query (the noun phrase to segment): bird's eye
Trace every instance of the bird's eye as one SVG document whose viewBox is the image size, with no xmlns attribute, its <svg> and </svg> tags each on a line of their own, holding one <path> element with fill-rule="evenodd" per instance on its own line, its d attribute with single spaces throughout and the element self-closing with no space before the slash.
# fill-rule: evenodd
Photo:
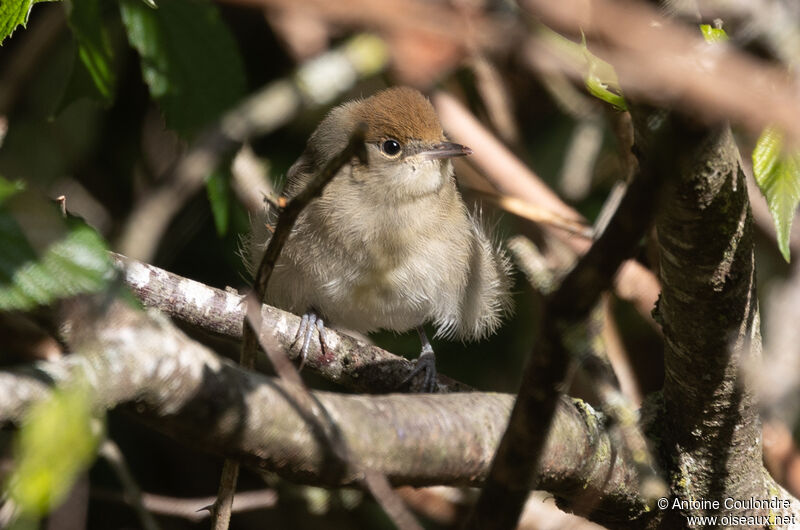
<svg viewBox="0 0 800 530">
<path fill-rule="evenodd" d="M 401 144 L 396 140 L 392 139 L 388 139 L 381 144 L 381 149 L 386 155 L 391 156 L 395 156 L 399 154 L 401 150 Z"/>
</svg>

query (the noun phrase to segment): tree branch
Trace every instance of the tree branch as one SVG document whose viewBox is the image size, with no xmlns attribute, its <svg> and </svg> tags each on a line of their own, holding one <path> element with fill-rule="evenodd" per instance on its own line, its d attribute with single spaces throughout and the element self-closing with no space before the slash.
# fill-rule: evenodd
<svg viewBox="0 0 800 530">
<path fill-rule="evenodd" d="M 154 312 L 140 313 L 118 303 L 97 321 L 82 303 L 71 308 L 63 325 L 71 350 L 81 352 L 56 361 L 0 373 L 0 422 L 18 421 L 32 403 L 46 396 L 52 384 L 65 383 L 76 365 L 83 367 L 94 389 L 95 405 L 105 408 L 122 407 L 157 430 L 186 444 L 237 459 L 259 470 L 272 470 L 291 480 L 329 486 L 351 485 L 361 479 L 354 471 L 331 465 L 327 444 L 293 401 L 282 382 L 249 372 L 221 359 L 174 328 L 166 318 Z M 367 396 L 312 392 L 338 426 L 354 458 L 374 470 L 385 474 L 394 485 L 421 485 L 443 484 L 473 486 L 482 483 L 512 404 L 511 396 L 491 393 Z M 597 500 L 599 513 L 631 513 L 643 509 L 637 490 L 635 466 L 603 428 L 603 417 L 583 402 L 558 400 L 539 475 L 534 486 L 566 499 L 578 499 L 585 495 Z"/>
<path fill-rule="evenodd" d="M 699 129 L 688 120 L 679 124 L 674 141 L 680 143 L 680 156 L 674 161 L 672 170 L 677 178 L 677 190 L 670 207 L 664 209 L 657 222 L 658 238 L 661 252 L 660 267 L 663 292 L 656 312 L 664 328 L 665 356 L 664 408 L 657 422 L 662 425 L 664 461 L 672 475 L 674 493 L 679 499 L 701 498 L 768 499 L 774 497 L 790 498 L 769 476 L 762 463 L 761 424 L 754 393 L 744 375 L 745 369 L 761 361 L 761 343 L 751 216 L 744 177 L 739 162 L 739 154 L 728 125 Z M 689 515 L 768 515 L 776 510 L 750 508 L 710 510 L 688 508 L 665 512 L 663 526 L 670 527 Z"/>
<path fill-rule="evenodd" d="M 696 26 L 668 18 L 653 5 L 660 2 L 640 2 L 605 0 L 592 0 L 590 10 L 585 0 L 567 0 L 556 2 L 541 0 L 525 0 L 520 3 L 538 20 L 553 30 L 580 40 L 583 34 L 590 50 L 613 65 L 627 97 L 661 107 L 675 108 L 708 124 L 729 119 L 744 127 L 754 134 L 759 134 L 766 126 L 775 126 L 784 131 L 795 142 L 800 139 L 800 124 L 795 118 L 800 112 L 800 103 L 797 97 L 798 83 L 782 66 L 768 63 L 732 46 L 709 46 Z M 546 39 L 534 37 L 522 46 L 531 66 L 538 70 L 558 69 L 578 78 L 583 78 L 582 64 L 569 59 Z"/>
<path fill-rule="evenodd" d="M 172 317 L 199 327 L 207 331 L 241 341 L 245 305 L 243 296 L 211 287 L 127 257 L 111 252 L 112 261 L 123 271 L 123 280 L 145 306 L 158 309 Z M 314 340 L 310 344 L 306 367 L 325 378 L 357 392 L 385 393 L 394 391 L 413 370 L 414 364 L 409 360 L 331 329 L 326 328 L 327 345 L 336 355 L 325 357 Z M 297 316 L 266 304 L 261 307 L 262 333 L 271 333 L 291 360 L 297 359 L 298 352 L 291 348 L 300 320 Z M 439 375 L 437 392 L 470 391 L 470 387 L 443 375 Z"/>
</svg>

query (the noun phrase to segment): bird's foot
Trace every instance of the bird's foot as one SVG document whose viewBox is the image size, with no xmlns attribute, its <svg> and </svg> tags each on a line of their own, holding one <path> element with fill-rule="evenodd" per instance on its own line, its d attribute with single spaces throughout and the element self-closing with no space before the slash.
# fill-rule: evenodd
<svg viewBox="0 0 800 530">
<path fill-rule="evenodd" d="M 411 372 L 401 383 L 398 387 L 403 387 L 410 383 L 417 375 L 423 374 L 422 392 L 429 393 L 435 393 L 437 390 L 437 375 L 435 354 L 422 328 L 418 328 L 422 344 L 420 355 L 415 362 L 415 367 Z"/>
<path fill-rule="evenodd" d="M 316 328 L 320 345 L 323 355 L 325 355 L 327 347 L 325 337 L 325 326 L 322 318 L 318 316 L 315 312 L 309 311 L 302 316 L 300 324 L 291 347 L 294 348 L 300 343 L 301 344 L 300 355 L 300 362 L 298 370 L 302 370 L 307 358 L 308 351 L 312 336 Z"/>
</svg>

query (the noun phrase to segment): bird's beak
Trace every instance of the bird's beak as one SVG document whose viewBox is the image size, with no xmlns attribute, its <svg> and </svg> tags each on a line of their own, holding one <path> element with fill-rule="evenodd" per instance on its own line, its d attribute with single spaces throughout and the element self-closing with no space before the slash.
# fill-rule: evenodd
<svg viewBox="0 0 800 530">
<path fill-rule="evenodd" d="M 459 144 L 448 142 L 442 142 L 432 146 L 430 149 L 426 149 L 419 152 L 417 155 L 427 159 L 437 159 L 450 158 L 471 155 L 472 151 L 470 148 Z"/>
</svg>

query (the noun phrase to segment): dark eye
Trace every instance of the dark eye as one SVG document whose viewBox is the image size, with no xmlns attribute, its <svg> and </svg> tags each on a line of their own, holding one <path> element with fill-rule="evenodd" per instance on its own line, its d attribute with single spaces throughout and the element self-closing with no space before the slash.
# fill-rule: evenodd
<svg viewBox="0 0 800 530">
<path fill-rule="evenodd" d="M 384 141 L 381 146 L 381 150 L 386 154 L 390 156 L 394 156 L 400 153 L 401 149 L 401 146 L 399 142 L 393 139 L 389 139 Z"/>
</svg>

